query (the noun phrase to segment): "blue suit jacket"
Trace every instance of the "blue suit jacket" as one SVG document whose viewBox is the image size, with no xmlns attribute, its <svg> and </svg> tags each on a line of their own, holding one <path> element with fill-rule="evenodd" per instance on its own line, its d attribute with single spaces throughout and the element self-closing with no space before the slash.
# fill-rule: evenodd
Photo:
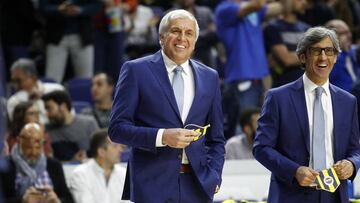
<svg viewBox="0 0 360 203">
<path fill-rule="evenodd" d="M 163 59 L 160 51 L 153 55 L 127 62 L 123 65 L 116 88 L 115 97 L 110 119 L 109 136 L 115 142 L 125 144 L 133 148 L 128 164 L 127 177 L 123 197 L 136 202 L 158 203 L 170 201 L 179 190 L 178 180 L 181 161 L 182 150 L 168 147 L 156 147 L 156 136 L 159 128 L 181 128 L 190 123 L 203 126 L 207 124 L 211 124 L 207 134 L 197 141 L 191 143 L 185 150 L 191 165 L 199 183 L 210 199 L 213 198 L 216 186 L 221 184 L 221 176 L 224 160 L 224 151 L 223 120 L 218 76 L 215 71 L 195 61 L 190 60 L 195 82 L 195 94 L 193 102 L 185 123 L 182 122 Z"/>
<path fill-rule="evenodd" d="M 296 180 L 295 175 L 297 168 L 301 166 L 308 166 L 310 158 L 309 152 L 310 136 L 303 81 L 301 76 L 298 80 L 278 88 L 269 90 L 266 96 L 258 124 L 257 134 L 255 139 L 253 152 L 256 159 L 272 172 L 268 200 L 269 203 L 278 202 L 284 202 L 301 203 L 306 201 L 312 193 L 308 187 L 301 187 Z M 355 97 L 335 86 L 330 84 L 330 89 L 333 108 L 333 120 L 334 124 L 333 133 L 333 139 L 334 161 L 345 159 L 350 160 L 354 165 L 356 171 L 350 179 L 353 179 L 360 165 L 359 126 L 358 128 L 357 106 Z M 348 202 L 347 187 L 346 181 L 341 181 L 341 185 L 338 189 L 340 193 L 341 202 Z"/>
</svg>

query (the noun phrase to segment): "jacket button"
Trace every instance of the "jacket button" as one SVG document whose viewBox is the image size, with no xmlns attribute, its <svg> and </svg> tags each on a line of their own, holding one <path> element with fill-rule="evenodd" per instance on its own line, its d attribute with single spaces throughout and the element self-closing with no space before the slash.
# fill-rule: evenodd
<svg viewBox="0 0 360 203">
<path fill-rule="evenodd" d="M 182 160 L 180 159 L 182 159 L 182 155 L 180 154 L 178 155 L 178 159 Z"/>
</svg>

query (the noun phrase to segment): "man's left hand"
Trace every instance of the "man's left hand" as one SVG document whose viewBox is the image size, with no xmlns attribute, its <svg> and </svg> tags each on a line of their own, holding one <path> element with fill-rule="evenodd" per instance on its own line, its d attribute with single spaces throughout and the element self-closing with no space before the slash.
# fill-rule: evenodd
<svg viewBox="0 0 360 203">
<path fill-rule="evenodd" d="M 344 159 L 345 160 L 341 160 L 335 163 L 334 168 L 339 179 L 341 180 L 345 180 L 351 177 L 354 171 L 354 167 L 352 163 L 348 160 Z"/>
</svg>

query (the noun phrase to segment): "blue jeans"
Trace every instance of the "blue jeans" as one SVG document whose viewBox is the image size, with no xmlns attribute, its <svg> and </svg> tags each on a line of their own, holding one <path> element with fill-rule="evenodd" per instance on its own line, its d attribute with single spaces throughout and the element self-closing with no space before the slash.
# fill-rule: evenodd
<svg viewBox="0 0 360 203">
<path fill-rule="evenodd" d="M 94 69 L 95 73 L 98 72 L 105 72 L 110 76 L 116 81 L 122 65 L 124 60 L 123 59 L 124 53 L 125 47 L 124 49 L 125 34 L 122 32 L 114 33 L 110 33 L 104 29 L 97 29 L 95 32 L 95 54 Z"/>
</svg>

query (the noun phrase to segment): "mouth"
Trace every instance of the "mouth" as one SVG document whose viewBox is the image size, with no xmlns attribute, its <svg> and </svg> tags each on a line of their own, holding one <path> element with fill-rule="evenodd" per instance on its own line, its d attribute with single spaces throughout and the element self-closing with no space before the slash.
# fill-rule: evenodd
<svg viewBox="0 0 360 203">
<path fill-rule="evenodd" d="M 186 46 L 177 44 L 176 43 L 175 47 L 181 49 L 186 49 Z"/>
<path fill-rule="evenodd" d="M 328 67 L 328 65 L 326 64 L 317 64 L 317 67 L 321 69 L 324 69 Z"/>
</svg>

